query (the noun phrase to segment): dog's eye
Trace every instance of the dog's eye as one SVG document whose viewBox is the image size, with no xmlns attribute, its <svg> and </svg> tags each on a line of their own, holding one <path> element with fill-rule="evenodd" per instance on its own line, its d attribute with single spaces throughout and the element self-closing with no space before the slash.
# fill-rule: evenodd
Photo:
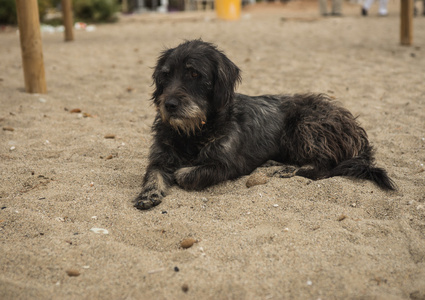
<svg viewBox="0 0 425 300">
<path fill-rule="evenodd" d="M 191 71 L 191 73 L 190 73 L 192 78 L 196 78 L 199 77 L 199 73 L 198 73 L 195 71 Z"/>
</svg>

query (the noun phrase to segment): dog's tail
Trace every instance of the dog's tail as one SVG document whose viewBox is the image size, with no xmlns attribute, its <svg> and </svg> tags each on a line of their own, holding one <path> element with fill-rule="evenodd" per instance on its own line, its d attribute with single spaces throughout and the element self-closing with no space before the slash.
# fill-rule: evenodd
<svg viewBox="0 0 425 300">
<path fill-rule="evenodd" d="M 362 156 L 358 156 L 342 162 L 329 172 L 329 177 L 338 176 L 346 176 L 373 181 L 377 185 L 384 190 L 396 190 L 397 187 L 393 180 L 389 177 L 385 169 L 374 166 L 372 162 L 368 159 L 366 159 Z"/>
</svg>

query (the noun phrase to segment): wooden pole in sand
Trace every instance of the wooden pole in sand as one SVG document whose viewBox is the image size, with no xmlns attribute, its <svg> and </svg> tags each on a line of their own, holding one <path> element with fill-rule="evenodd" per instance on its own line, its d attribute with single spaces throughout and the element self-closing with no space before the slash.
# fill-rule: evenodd
<svg viewBox="0 0 425 300">
<path fill-rule="evenodd" d="M 62 7 L 63 20 L 65 29 L 65 35 L 64 37 L 65 41 L 72 41 L 74 40 L 73 29 L 73 24 L 72 5 L 71 0 L 63 0 L 61 1 Z"/>
<path fill-rule="evenodd" d="M 122 12 L 124 13 L 128 13 L 128 0 L 122 0 Z"/>
<path fill-rule="evenodd" d="M 409 46 L 412 45 L 413 35 L 413 11 L 414 9 L 413 4 L 413 0 L 401 0 L 401 11 L 400 13 L 401 23 L 400 31 L 401 45 L 405 45 Z"/>
<path fill-rule="evenodd" d="M 38 5 L 37 0 L 16 0 L 16 6 L 20 39 L 22 58 L 26 92 L 31 93 L 47 93 L 44 66 L 41 37 Z"/>
</svg>

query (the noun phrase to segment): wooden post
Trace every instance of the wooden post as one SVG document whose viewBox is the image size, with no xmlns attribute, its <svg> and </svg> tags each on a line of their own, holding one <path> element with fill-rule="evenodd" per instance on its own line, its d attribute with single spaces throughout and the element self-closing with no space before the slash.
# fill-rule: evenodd
<svg viewBox="0 0 425 300">
<path fill-rule="evenodd" d="M 41 34 L 40 28 L 38 4 L 36 0 L 16 0 L 16 5 L 18 21 L 20 39 L 25 85 L 26 92 L 31 93 L 47 93 L 43 58 Z"/>
<path fill-rule="evenodd" d="M 413 9 L 414 11 L 413 3 L 414 5 L 413 0 L 401 0 L 401 10 L 400 14 L 401 22 L 400 32 L 401 44 L 409 46 L 412 45 L 413 33 Z"/>
<path fill-rule="evenodd" d="M 128 0 L 122 0 L 122 12 L 124 13 L 128 13 L 129 10 L 128 5 Z"/>
<path fill-rule="evenodd" d="M 71 0 L 63 0 L 61 1 L 62 7 L 63 20 L 65 29 L 65 35 L 64 37 L 65 41 L 72 41 L 74 40 L 73 29 L 73 22 L 72 5 Z"/>
</svg>

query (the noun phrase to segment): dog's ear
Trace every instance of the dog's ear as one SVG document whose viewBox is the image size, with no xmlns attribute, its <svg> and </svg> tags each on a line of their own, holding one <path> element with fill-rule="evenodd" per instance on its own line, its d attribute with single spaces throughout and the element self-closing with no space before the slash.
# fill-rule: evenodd
<svg viewBox="0 0 425 300">
<path fill-rule="evenodd" d="M 157 61 L 157 63 L 154 69 L 153 75 L 152 75 L 154 87 L 154 91 L 152 95 L 152 99 L 155 105 L 159 104 L 158 103 L 158 97 L 163 93 L 165 77 L 166 75 L 164 71 L 164 67 L 165 63 L 170 56 L 171 54 L 174 50 L 174 48 L 170 49 L 168 49 L 162 52 Z"/>
<path fill-rule="evenodd" d="M 223 110 L 226 107 L 231 104 L 234 96 L 236 85 L 238 83 L 241 81 L 240 73 L 240 69 L 222 53 L 217 51 L 217 67 L 214 85 L 214 94 L 213 99 L 215 108 L 219 111 Z"/>
</svg>

